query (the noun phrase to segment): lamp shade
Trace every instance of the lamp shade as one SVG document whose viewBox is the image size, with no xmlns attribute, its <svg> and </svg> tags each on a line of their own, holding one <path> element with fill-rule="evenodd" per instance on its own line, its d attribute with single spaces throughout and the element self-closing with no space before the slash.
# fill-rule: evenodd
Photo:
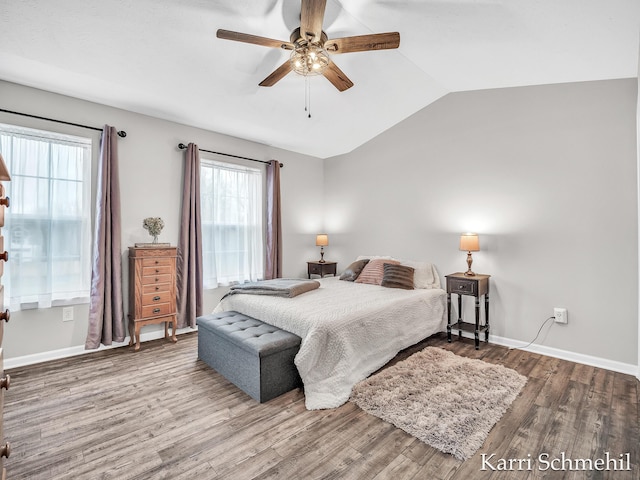
<svg viewBox="0 0 640 480">
<path fill-rule="evenodd" d="M 328 235 L 326 234 L 318 234 L 316 237 L 316 246 L 328 246 L 329 244 L 328 239 Z"/>
<path fill-rule="evenodd" d="M 459 249 L 463 251 L 473 252 L 475 251 L 479 251 L 479 239 L 477 234 L 473 233 L 463 233 L 460 238 L 460 244 Z"/>
</svg>

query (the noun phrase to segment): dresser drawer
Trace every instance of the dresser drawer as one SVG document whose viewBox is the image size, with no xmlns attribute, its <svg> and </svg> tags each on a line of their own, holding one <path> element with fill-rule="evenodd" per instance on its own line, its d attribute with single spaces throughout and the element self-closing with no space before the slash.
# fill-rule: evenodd
<svg viewBox="0 0 640 480">
<path fill-rule="evenodd" d="M 477 295 L 477 282 L 473 280 L 457 279 L 449 279 L 448 285 L 449 289 L 449 293 L 453 293 L 467 295 Z"/>
<path fill-rule="evenodd" d="M 143 295 L 161 292 L 167 292 L 171 291 L 172 283 L 154 283 L 152 284 L 142 285 L 142 293 Z"/>
<path fill-rule="evenodd" d="M 5 441 L 3 429 L 3 425 L 4 401 L 4 389 L 0 387 L 0 448 L 5 445 Z M 3 354 L 3 350 L 4 349 L 0 348 L 0 378 L 5 378 L 4 369 Z M 4 463 L 4 458 L 0 455 L 0 471 L 3 467 Z"/>
<path fill-rule="evenodd" d="M 165 283 L 169 283 L 173 282 L 173 274 L 157 274 L 159 275 L 146 276 L 142 276 L 142 285 L 147 285 Z"/>
<path fill-rule="evenodd" d="M 2 276 L 4 271 L 4 265 L 5 261 L 8 261 L 8 254 L 9 253 L 5 252 L 4 245 L 4 236 L 0 234 L 0 276 Z M 6 258 L 7 260 L 4 259 Z"/>
<path fill-rule="evenodd" d="M 142 276 L 151 276 L 159 274 L 171 274 L 173 271 L 173 267 L 170 265 L 161 266 L 163 265 L 156 266 L 142 267 Z"/>
<path fill-rule="evenodd" d="M 142 309 L 142 318 L 146 318 L 171 314 L 175 313 L 174 308 L 172 308 L 172 303 L 163 303 L 163 304 L 143 306 Z"/>
<path fill-rule="evenodd" d="M 164 292 L 159 292 L 147 294 L 142 294 L 142 306 L 155 305 L 163 303 L 171 302 L 171 294 L 168 290 Z"/>
<path fill-rule="evenodd" d="M 175 260 L 170 257 L 151 257 L 149 258 L 144 258 L 142 261 L 142 267 L 161 266 L 173 266 Z"/>
<path fill-rule="evenodd" d="M 4 312 L 5 311 L 4 302 L 4 286 L 0 284 L 0 312 Z M 5 321 L 1 319 L 0 320 L 0 348 L 2 345 Z"/>
</svg>

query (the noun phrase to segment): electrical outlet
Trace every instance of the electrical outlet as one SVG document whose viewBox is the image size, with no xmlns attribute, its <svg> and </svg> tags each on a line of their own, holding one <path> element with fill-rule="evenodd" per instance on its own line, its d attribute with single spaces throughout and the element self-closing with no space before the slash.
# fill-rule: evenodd
<svg viewBox="0 0 640 480">
<path fill-rule="evenodd" d="M 62 310 L 62 318 L 63 322 L 73 321 L 74 319 L 74 307 L 63 307 Z"/>
<path fill-rule="evenodd" d="M 554 321 L 557 323 L 567 324 L 568 322 L 568 318 L 567 309 L 565 308 L 556 308 L 558 307 L 554 308 Z"/>
</svg>

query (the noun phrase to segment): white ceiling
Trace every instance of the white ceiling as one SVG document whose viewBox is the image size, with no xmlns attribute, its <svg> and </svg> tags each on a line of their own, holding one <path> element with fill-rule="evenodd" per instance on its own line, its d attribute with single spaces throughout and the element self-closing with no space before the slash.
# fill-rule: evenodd
<svg viewBox="0 0 640 480">
<path fill-rule="evenodd" d="M 311 79 L 311 120 L 304 113 L 304 78 L 291 73 L 272 88 L 258 87 L 258 83 L 288 58 L 285 51 L 217 39 L 214 32 L 220 28 L 285 40 L 299 23 L 300 0 L 55 0 L 0 0 L 0 79 L 31 86 L 323 158 L 349 152 L 449 92 L 493 88 L 634 77 L 638 75 L 640 0 L 328 0 L 323 28 L 330 38 L 393 31 L 401 32 L 400 49 L 335 55 L 333 59 L 356 85 L 341 94 L 323 76 Z"/>
</svg>

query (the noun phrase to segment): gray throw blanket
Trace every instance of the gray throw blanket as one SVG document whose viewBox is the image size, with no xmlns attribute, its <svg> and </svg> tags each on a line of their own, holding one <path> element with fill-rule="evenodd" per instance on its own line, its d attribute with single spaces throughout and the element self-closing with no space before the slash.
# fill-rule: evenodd
<svg viewBox="0 0 640 480">
<path fill-rule="evenodd" d="M 306 292 L 316 289 L 321 285 L 317 280 L 295 279 L 288 279 L 280 278 L 255 282 L 249 282 L 231 286 L 229 292 L 221 298 L 225 298 L 230 295 L 239 294 L 268 295 L 289 298 L 291 298 Z"/>
</svg>

